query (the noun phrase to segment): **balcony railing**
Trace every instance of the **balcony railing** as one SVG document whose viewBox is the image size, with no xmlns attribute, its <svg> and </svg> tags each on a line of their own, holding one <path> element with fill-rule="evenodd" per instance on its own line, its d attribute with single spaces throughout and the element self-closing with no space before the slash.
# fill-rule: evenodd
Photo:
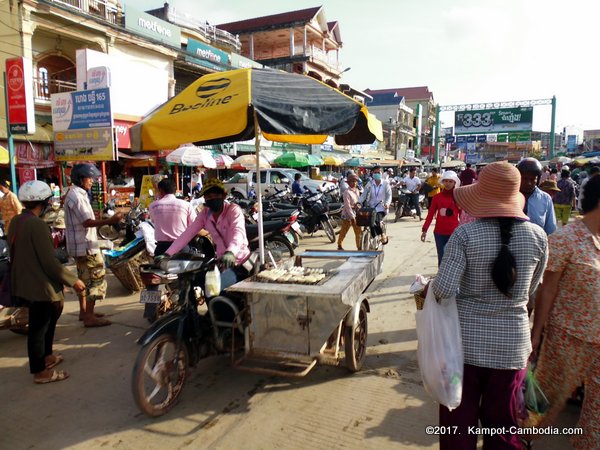
<svg viewBox="0 0 600 450">
<path fill-rule="evenodd" d="M 218 45 L 224 45 L 239 53 L 241 50 L 242 45 L 238 35 L 234 35 L 224 30 L 218 28 L 205 21 L 195 18 L 187 14 L 182 14 L 172 9 L 169 9 L 168 20 L 174 24 L 185 27 L 198 32 L 208 40 Z"/>
<path fill-rule="evenodd" d="M 119 10 L 117 6 L 116 0 L 111 1 L 109 0 L 52 0 L 52 2 L 58 4 L 69 7 L 84 13 L 101 18 L 111 23 L 116 24 L 118 23 L 118 14 Z"/>
<path fill-rule="evenodd" d="M 35 100 L 42 101 L 50 101 L 50 94 L 76 91 L 77 86 L 75 81 L 49 80 L 37 77 L 38 78 L 34 78 L 34 90 Z"/>
<path fill-rule="evenodd" d="M 293 56 L 290 52 L 289 46 L 283 46 L 278 48 L 255 51 L 254 58 L 257 61 L 284 58 L 290 58 L 294 56 L 304 56 L 323 63 L 327 65 L 331 69 L 341 71 L 341 65 L 337 59 L 337 55 L 332 55 L 315 46 L 307 46 L 305 51 L 302 45 L 294 47 L 294 52 Z"/>
</svg>

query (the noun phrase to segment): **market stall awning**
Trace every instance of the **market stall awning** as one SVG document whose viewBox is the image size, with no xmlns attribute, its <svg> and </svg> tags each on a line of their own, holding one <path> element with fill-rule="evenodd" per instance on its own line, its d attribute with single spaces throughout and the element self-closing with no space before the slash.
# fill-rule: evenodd
<svg viewBox="0 0 600 450">
<path fill-rule="evenodd" d="M 145 160 L 152 159 L 156 157 L 156 154 L 141 153 L 137 153 L 133 155 L 120 151 L 118 151 L 118 157 L 121 158 L 126 159 L 141 160 Z"/>
</svg>

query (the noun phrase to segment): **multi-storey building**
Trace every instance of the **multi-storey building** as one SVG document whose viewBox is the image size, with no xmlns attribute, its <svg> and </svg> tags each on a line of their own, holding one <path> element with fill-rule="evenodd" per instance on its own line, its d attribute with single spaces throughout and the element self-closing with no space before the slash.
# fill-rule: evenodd
<svg viewBox="0 0 600 450">
<path fill-rule="evenodd" d="M 416 123 L 414 124 L 417 134 L 415 141 L 415 148 L 419 150 L 433 146 L 434 140 L 432 136 L 436 119 L 435 114 L 435 106 L 433 94 L 427 86 L 405 88 L 385 89 L 376 90 L 372 89 L 365 89 L 365 93 L 373 96 L 377 94 L 384 95 L 392 95 L 404 98 L 405 104 L 414 111 Z M 421 110 L 421 124 L 419 127 L 419 118 L 417 117 L 419 105 Z"/>
<path fill-rule="evenodd" d="M 342 66 L 339 53 L 342 46 L 340 27 L 338 22 L 327 22 L 323 7 L 316 7 L 217 25 L 219 28 L 239 36 L 242 46 L 241 55 L 268 66 L 289 72 L 306 74 L 338 88 L 341 74 L 347 69 Z"/>
<path fill-rule="evenodd" d="M 399 96 L 394 92 L 389 92 L 371 91 L 372 100 L 366 102 L 370 112 L 376 116 L 382 123 L 385 137 L 385 151 L 395 159 L 405 158 L 408 156 L 415 156 L 411 152 L 414 148 L 414 141 L 416 136 L 414 111 L 406 105 L 404 97 Z"/>
</svg>

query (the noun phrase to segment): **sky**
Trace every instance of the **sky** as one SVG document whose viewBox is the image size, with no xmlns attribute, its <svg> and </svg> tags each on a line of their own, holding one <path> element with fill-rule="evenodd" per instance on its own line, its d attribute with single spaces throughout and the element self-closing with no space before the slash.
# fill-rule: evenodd
<svg viewBox="0 0 600 450">
<path fill-rule="evenodd" d="M 519 100 L 548 99 L 556 95 L 557 103 L 556 131 L 561 131 L 563 126 L 575 126 L 584 129 L 600 129 L 600 116 L 597 112 L 600 102 L 598 45 L 600 38 L 596 21 L 600 14 L 600 3 L 596 0 L 500 0 L 379 0 L 370 2 L 342 0 L 254 0 L 172 0 L 168 3 L 180 13 L 187 13 L 214 25 L 323 5 L 327 21 L 339 21 L 343 46 L 339 56 L 343 66 L 352 68 L 344 74 L 344 81 L 361 90 L 428 86 L 438 104 L 443 105 Z M 550 131 L 551 106 L 534 107 L 534 130 Z M 164 2 L 160 0 L 122 0 L 138 9 L 147 10 L 161 7 Z M 441 118 L 447 126 L 453 123 L 453 113 L 443 113 Z"/>
</svg>

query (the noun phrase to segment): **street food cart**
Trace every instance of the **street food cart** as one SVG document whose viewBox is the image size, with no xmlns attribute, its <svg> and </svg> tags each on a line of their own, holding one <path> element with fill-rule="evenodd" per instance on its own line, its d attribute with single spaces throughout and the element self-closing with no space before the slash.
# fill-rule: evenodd
<svg viewBox="0 0 600 450">
<path fill-rule="evenodd" d="M 367 314 L 370 310 L 365 292 L 382 269 L 383 251 L 327 251 L 309 250 L 289 261 L 287 271 L 294 267 L 308 273 L 319 273 L 325 275 L 317 284 L 300 284 L 290 280 L 280 282 L 261 278 L 259 274 L 236 284 L 226 291 L 244 294 L 250 318 L 244 330 L 244 354 L 233 362 L 237 368 L 265 374 L 301 377 L 307 374 L 317 363 L 337 365 L 342 361 L 340 350 L 344 350 L 344 359 L 349 370 L 353 372 L 360 370 L 366 352 L 367 338 Z"/>
</svg>

